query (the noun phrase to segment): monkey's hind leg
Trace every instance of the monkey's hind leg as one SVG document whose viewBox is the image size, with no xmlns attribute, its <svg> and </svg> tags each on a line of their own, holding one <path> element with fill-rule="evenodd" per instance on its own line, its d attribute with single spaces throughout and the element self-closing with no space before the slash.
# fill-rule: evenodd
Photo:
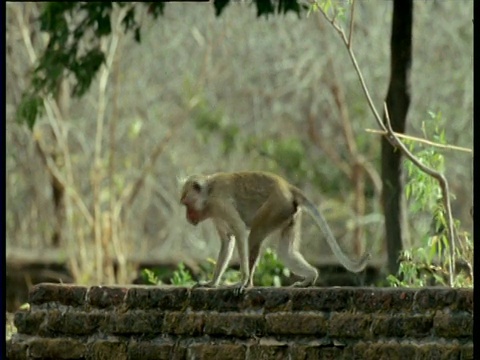
<svg viewBox="0 0 480 360">
<path fill-rule="evenodd" d="M 279 256 L 284 262 L 286 267 L 290 269 L 294 273 L 304 278 L 304 280 L 295 283 L 291 286 L 298 287 L 305 287 L 314 285 L 318 277 L 318 270 L 307 262 L 299 251 L 300 241 L 301 211 L 299 209 L 292 217 L 291 221 L 283 228 L 280 235 L 279 248 Z"/>
</svg>

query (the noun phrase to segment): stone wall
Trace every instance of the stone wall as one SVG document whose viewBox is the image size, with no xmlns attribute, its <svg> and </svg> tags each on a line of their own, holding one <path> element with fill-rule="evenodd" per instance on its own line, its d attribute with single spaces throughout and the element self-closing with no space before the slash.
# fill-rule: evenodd
<svg viewBox="0 0 480 360">
<path fill-rule="evenodd" d="M 231 289 L 193 289 L 174 287 L 127 286 L 90 287 L 50 284 L 39 284 L 30 291 L 30 310 L 16 312 L 15 323 L 18 331 L 7 344 L 7 356 L 12 359 L 260 359 L 473 359 L 473 289 L 424 288 L 420 289 L 396 288 L 255 288 L 247 290 L 243 295 L 235 296 Z"/>
</svg>

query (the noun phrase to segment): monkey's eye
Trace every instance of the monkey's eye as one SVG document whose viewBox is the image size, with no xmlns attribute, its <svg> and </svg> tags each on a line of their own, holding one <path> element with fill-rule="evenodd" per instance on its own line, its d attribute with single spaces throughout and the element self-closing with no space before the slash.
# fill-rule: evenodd
<svg viewBox="0 0 480 360">
<path fill-rule="evenodd" d="M 193 190 L 199 193 L 201 191 L 201 187 L 199 183 L 195 182 L 192 185 Z"/>
</svg>

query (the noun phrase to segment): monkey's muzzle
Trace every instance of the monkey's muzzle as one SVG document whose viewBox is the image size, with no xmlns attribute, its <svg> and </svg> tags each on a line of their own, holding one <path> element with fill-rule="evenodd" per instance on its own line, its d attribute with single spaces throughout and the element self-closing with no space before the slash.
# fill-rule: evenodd
<svg viewBox="0 0 480 360">
<path fill-rule="evenodd" d="M 201 221 L 201 216 L 199 212 L 194 210 L 187 206 L 186 213 L 186 217 L 189 223 L 190 223 L 195 226 Z"/>
</svg>

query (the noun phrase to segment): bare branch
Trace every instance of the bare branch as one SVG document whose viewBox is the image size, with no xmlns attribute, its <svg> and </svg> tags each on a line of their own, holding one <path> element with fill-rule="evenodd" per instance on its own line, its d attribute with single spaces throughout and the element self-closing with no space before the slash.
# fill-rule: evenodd
<svg viewBox="0 0 480 360">
<path fill-rule="evenodd" d="M 71 197 L 87 221 L 89 225 L 93 225 L 93 218 L 82 199 L 73 187 L 69 186 L 68 184 L 52 159 L 46 153 L 43 146 L 40 141 L 39 136 L 34 136 L 35 144 L 43 162 L 47 169 L 50 175 L 63 186 L 66 191 Z"/>
<path fill-rule="evenodd" d="M 352 0 L 351 10 L 350 23 L 349 29 L 348 44 L 348 48 L 350 49 L 352 45 L 353 28 L 354 20 L 354 14 L 355 4 L 355 0 Z"/>
<path fill-rule="evenodd" d="M 45 99 L 43 100 L 48 120 L 64 156 L 67 179 L 64 179 L 59 170 L 52 160 L 45 156 L 45 163 L 50 174 L 56 178 L 65 188 L 68 194 L 74 201 L 89 224 L 94 219 L 76 190 L 73 178 L 72 168 L 69 154 L 68 145 L 66 139 L 67 136 L 65 126 L 61 124 L 62 117 L 61 113 L 56 103 L 51 99 Z M 21 8 L 16 8 L 16 15 L 21 31 L 23 41 L 31 62 L 33 65 L 37 60 L 37 56 L 34 49 L 27 26 L 25 23 L 23 14 Z M 41 153 L 46 156 L 37 137 L 35 140 Z M 66 209 L 71 222 L 71 210 L 67 204 Z"/>
<path fill-rule="evenodd" d="M 366 84 L 364 78 L 352 49 L 349 45 L 349 41 L 346 37 L 345 33 L 333 20 L 329 18 L 327 14 L 319 7 L 320 11 L 325 18 L 333 27 L 339 34 L 343 41 L 347 49 L 350 58 L 354 66 L 356 72 L 361 84 L 362 89 L 367 99 L 368 104 L 380 128 L 386 131 L 385 125 L 384 125 L 380 115 L 378 113 L 372 99 L 371 98 L 370 93 Z"/>
<path fill-rule="evenodd" d="M 115 217 L 119 214 L 124 205 L 130 207 L 135 199 L 144 183 L 145 178 L 147 174 L 151 171 L 157 159 L 163 151 L 168 143 L 178 130 L 183 123 L 183 121 L 177 121 L 168 132 L 163 139 L 153 150 L 148 158 L 134 184 L 126 188 L 121 197 L 118 203 L 116 208 L 116 212 Z"/>
<path fill-rule="evenodd" d="M 465 152 L 472 154 L 474 150 L 467 148 L 461 147 L 453 145 L 448 145 L 436 143 L 428 140 L 409 135 L 401 134 L 403 133 L 393 132 L 398 138 L 401 138 L 421 143 L 432 146 L 449 150 L 455 150 Z M 370 133 L 382 135 L 388 135 L 388 132 L 372 129 L 365 129 L 365 131 Z"/>
</svg>

